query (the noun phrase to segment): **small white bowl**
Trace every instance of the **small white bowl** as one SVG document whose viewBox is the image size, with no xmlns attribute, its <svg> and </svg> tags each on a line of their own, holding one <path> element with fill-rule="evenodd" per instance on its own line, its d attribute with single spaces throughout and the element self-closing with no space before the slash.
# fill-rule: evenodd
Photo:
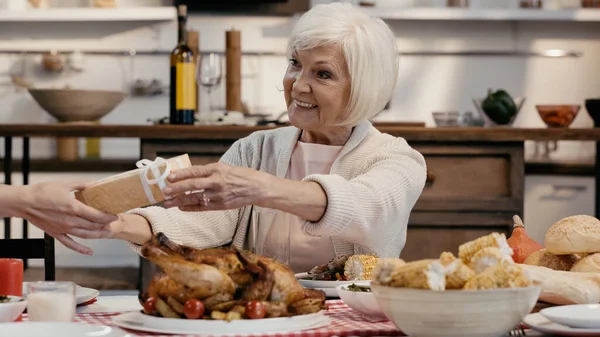
<svg viewBox="0 0 600 337">
<path fill-rule="evenodd" d="M 496 337 L 505 336 L 521 322 L 526 315 L 530 313 L 537 301 L 542 288 L 538 285 L 529 287 L 482 290 L 455 290 L 437 291 L 421 289 L 403 288 L 396 288 L 371 284 L 371 289 L 382 310 L 391 321 L 405 334 L 414 337 Z"/>
<path fill-rule="evenodd" d="M 365 316 L 368 319 L 373 321 L 388 320 L 387 318 L 381 309 L 373 293 L 371 292 L 359 292 L 348 290 L 348 287 L 353 284 L 360 286 L 370 286 L 370 281 L 357 281 L 352 283 L 339 285 L 336 288 L 338 295 L 343 301 L 349 307 Z"/>
<path fill-rule="evenodd" d="M 600 304 L 581 304 L 579 305 L 566 305 L 547 308 L 540 310 L 540 314 L 547 318 L 547 319 L 556 323 L 568 326 L 572 328 L 595 329 L 600 329 Z"/>
<path fill-rule="evenodd" d="M 0 323 L 4 323 L 13 322 L 23 313 L 27 305 L 27 301 L 23 297 L 15 296 L 8 296 L 11 302 L 0 303 Z"/>
</svg>

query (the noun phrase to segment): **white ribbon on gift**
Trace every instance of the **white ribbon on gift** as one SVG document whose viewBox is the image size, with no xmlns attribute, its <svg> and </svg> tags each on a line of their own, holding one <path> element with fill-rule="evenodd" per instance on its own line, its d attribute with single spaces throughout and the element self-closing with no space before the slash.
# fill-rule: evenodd
<svg viewBox="0 0 600 337">
<path fill-rule="evenodd" d="M 136 162 L 136 166 L 142 169 L 140 172 L 140 176 L 143 188 L 149 202 L 153 204 L 157 202 L 153 195 L 150 185 L 157 185 L 162 193 L 166 185 L 166 179 L 171 172 L 171 164 L 162 157 L 158 157 L 153 161 L 146 159 L 142 159 Z M 178 157 L 175 161 L 179 169 L 183 167 L 183 166 Z M 159 167 L 164 163 L 165 165 L 165 170 L 161 175 Z M 154 179 L 149 178 L 147 173 L 152 172 Z"/>
</svg>

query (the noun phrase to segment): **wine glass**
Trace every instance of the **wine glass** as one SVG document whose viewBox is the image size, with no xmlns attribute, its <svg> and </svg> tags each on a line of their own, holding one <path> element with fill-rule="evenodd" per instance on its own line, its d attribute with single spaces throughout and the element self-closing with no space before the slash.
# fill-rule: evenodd
<svg viewBox="0 0 600 337">
<path fill-rule="evenodd" d="M 209 110 L 212 111 L 212 104 L 211 95 L 212 89 L 220 84 L 222 75 L 222 65 L 221 56 L 216 53 L 208 53 L 210 54 L 201 55 L 198 60 L 197 73 L 197 80 L 200 84 L 206 88 L 208 94 Z"/>
</svg>

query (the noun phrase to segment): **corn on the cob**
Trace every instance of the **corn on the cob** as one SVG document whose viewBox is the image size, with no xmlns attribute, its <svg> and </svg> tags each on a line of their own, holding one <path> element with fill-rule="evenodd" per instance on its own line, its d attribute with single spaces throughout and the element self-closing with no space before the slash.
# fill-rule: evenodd
<svg viewBox="0 0 600 337">
<path fill-rule="evenodd" d="M 480 237 L 474 240 L 465 243 L 459 246 L 459 258 L 467 265 L 469 265 L 472 257 L 480 250 L 487 247 L 494 247 L 499 248 L 502 254 L 507 254 L 512 256 L 513 252 L 512 248 L 508 244 L 505 235 L 502 233 L 497 233 L 495 232 L 488 235 Z"/>
<path fill-rule="evenodd" d="M 402 287 L 424 289 L 438 290 L 440 291 L 445 290 L 445 277 L 444 268 L 439 261 L 439 260 L 427 259 L 407 263 L 399 267 L 394 270 L 387 285 L 394 287 Z"/>
<path fill-rule="evenodd" d="M 462 260 L 458 259 L 450 252 L 443 252 L 440 256 L 440 263 L 444 266 L 446 275 L 446 289 L 459 289 L 463 288 L 466 282 L 470 279 L 475 276 L 475 272 L 470 268 L 463 263 Z"/>
<path fill-rule="evenodd" d="M 505 252 L 504 253 L 499 249 L 495 247 L 487 247 L 480 250 L 471 257 L 470 267 L 478 274 L 484 271 L 488 268 L 496 265 L 501 262 L 514 263 L 514 262 L 511 256 Z"/>
<path fill-rule="evenodd" d="M 376 265 L 372 273 L 372 282 L 375 284 L 385 285 L 389 285 L 396 274 L 400 267 L 406 264 L 406 262 L 399 258 L 384 258 Z"/>
<path fill-rule="evenodd" d="M 501 262 L 470 279 L 465 285 L 463 289 L 478 290 L 505 288 L 513 288 L 530 286 L 532 283 L 524 268 L 517 264 L 504 262 Z"/>
<path fill-rule="evenodd" d="M 375 267 L 380 261 L 381 259 L 375 256 L 367 255 L 353 255 L 348 258 L 345 263 L 344 268 L 344 275 L 347 280 L 372 280 L 372 273 Z"/>
</svg>

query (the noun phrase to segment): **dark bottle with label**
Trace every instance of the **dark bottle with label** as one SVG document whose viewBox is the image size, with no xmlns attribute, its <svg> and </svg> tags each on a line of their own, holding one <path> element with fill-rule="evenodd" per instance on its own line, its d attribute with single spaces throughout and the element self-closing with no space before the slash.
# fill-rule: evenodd
<svg viewBox="0 0 600 337">
<path fill-rule="evenodd" d="M 195 90 L 196 90 L 195 68 L 193 53 L 187 44 L 187 32 L 186 28 L 187 14 L 187 6 L 183 5 L 178 5 L 178 44 L 171 53 L 170 58 L 170 112 L 169 116 L 170 124 L 194 124 L 197 103 Z"/>
</svg>

